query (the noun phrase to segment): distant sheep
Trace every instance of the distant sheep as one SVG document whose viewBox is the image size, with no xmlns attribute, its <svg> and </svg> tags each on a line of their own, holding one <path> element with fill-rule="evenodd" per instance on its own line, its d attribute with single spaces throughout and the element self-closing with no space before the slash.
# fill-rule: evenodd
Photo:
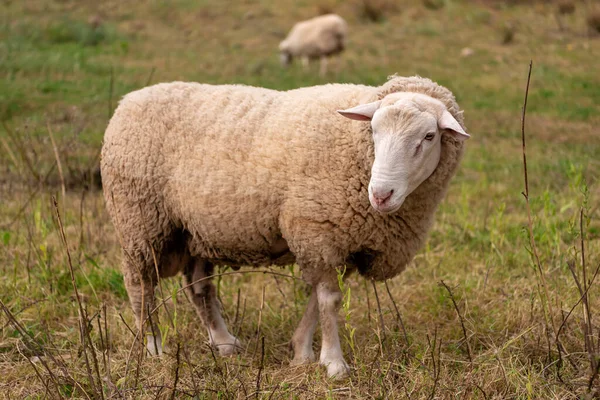
<svg viewBox="0 0 600 400">
<path fill-rule="evenodd" d="M 101 164 L 106 205 L 123 247 L 123 271 L 128 294 L 139 325 L 154 304 L 154 290 L 158 280 L 182 272 L 186 290 L 207 330 L 211 344 L 217 347 L 222 355 L 232 354 L 241 343 L 230 334 L 220 313 L 215 288 L 210 280 L 196 281 L 213 275 L 214 265 L 258 266 L 299 264 L 303 277 L 313 288 L 307 309 L 292 339 L 295 365 L 315 360 L 311 344 L 319 315 L 322 329 L 320 363 L 327 366 L 328 376 L 344 377 L 348 369 L 339 342 L 337 316 L 342 297 L 336 276 L 341 269 L 378 280 L 391 278 L 402 272 L 425 241 L 436 211 L 458 166 L 468 134 L 464 130 L 462 113 L 449 90 L 421 77 L 393 77 L 380 87 L 340 84 L 310 87 L 283 92 L 239 85 L 217 86 L 177 82 L 157 85 L 127 94 L 119 105 L 105 133 Z M 160 335 L 148 337 L 148 350 L 161 353 Z M 158 332 L 157 325 L 148 331 Z"/>
<path fill-rule="evenodd" d="M 308 64 L 310 59 L 320 59 L 320 75 L 323 76 L 327 73 L 327 57 L 341 53 L 344 50 L 346 42 L 348 29 L 347 24 L 343 18 L 335 14 L 326 14 L 295 24 L 284 41 L 280 43 L 279 47 L 282 65 L 286 66 L 290 64 L 294 57 L 300 57 L 305 68 Z"/>
</svg>

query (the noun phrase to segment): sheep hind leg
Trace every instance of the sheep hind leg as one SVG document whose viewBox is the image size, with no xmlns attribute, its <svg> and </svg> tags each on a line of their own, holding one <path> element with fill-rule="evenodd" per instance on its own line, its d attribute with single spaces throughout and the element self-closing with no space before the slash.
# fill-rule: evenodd
<svg viewBox="0 0 600 400">
<path fill-rule="evenodd" d="M 337 318 L 342 299 L 342 294 L 337 284 L 330 282 L 321 282 L 316 286 L 318 303 L 322 334 L 322 344 L 320 356 L 320 364 L 326 366 L 329 377 L 339 379 L 343 378 L 349 373 L 349 367 L 344 359 L 339 338 Z"/>
<path fill-rule="evenodd" d="M 158 317 L 156 313 L 152 314 L 155 306 L 155 285 L 150 281 L 131 276 L 130 274 L 125 274 L 125 285 L 136 320 L 137 326 L 140 332 L 145 333 L 146 337 L 146 347 L 149 355 L 154 356 L 162 356 L 163 352 L 162 340 L 158 323 Z"/>
<path fill-rule="evenodd" d="M 320 59 L 320 66 L 319 73 L 320 77 L 325 77 L 327 72 L 328 60 L 326 56 L 321 56 Z"/>
<path fill-rule="evenodd" d="M 309 363 L 315 361 L 315 355 L 312 346 L 314 334 L 318 320 L 319 312 L 317 297 L 317 291 L 313 289 L 304 314 L 298 327 L 294 333 L 291 343 L 294 353 L 294 358 L 291 362 L 291 365 L 299 365 Z"/>
<path fill-rule="evenodd" d="M 220 356 L 227 356 L 235 354 L 241 347 L 240 341 L 234 336 L 230 334 L 219 310 L 219 303 L 216 297 L 216 289 L 212 283 L 210 277 L 213 272 L 213 268 L 212 264 L 202 259 L 194 259 L 184 273 L 184 281 L 185 289 L 195 307 L 197 313 L 208 332 L 210 344 L 218 349 Z"/>
</svg>

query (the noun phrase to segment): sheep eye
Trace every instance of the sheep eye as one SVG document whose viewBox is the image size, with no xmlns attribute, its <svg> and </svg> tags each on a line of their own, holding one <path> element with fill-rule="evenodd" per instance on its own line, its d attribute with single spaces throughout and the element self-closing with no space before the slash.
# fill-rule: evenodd
<svg viewBox="0 0 600 400">
<path fill-rule="evenodd" d="M 429 133 L 425 136 L 425 140 L 430 141 L 434 139 L 435 135 L 435 133 Z"/>
</svg>

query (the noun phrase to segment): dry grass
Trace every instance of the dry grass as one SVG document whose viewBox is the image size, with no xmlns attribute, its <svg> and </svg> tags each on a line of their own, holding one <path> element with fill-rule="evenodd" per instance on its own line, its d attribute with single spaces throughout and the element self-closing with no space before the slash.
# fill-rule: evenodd
<svg viewBox="0 0 600 400">
<path fill-rule="evenodd" d="M 386 0 L 354 0 L 357 15 L 363 20 L 371 22 L 380 22 L 382 21 L 391 14 L 398 11 L 398 6 L 397 2 Z"/>
<path fill-rule="evenodd" d="M 247 3 L 199 3 L 189 0 L 141 2 L 57 2 L 39 1 L 2 3 L 0 71 L 7 84 L 0 83 L 0 198 L 3 206 L 0 215 L 0 398 L 413 398 L 540 398 L 571 399 L 600 397 L 598 375 L 599 335 L 600 198 L 599 79 L 595 68 L 600 52 L 600 41 L 567 32 L 556 38 L 553 3 L 493 8 L 451 1 L 435 12 L 424 8 L 421 0 L 409 1 L 378 24 L 363 24 L 352 2 L 327 2 L 351 24 L 350 42 L 336 73 L 324 79 L 297 66 L 284 72 L 279 68 L 276 49 L 281 36 L 298 20 L 313 16 L 320 3 L 263 2 L 250 8 Z M 156 314 L 168 349 L 162 360 L 148 357 L 138 349 L 133 319 L 119 271 L 119 242 L 107 217 L 101 192 L 92 184 L 103 130 L 120 95 L 152 82 L 180 79 L 219 83 L 239 82 L 283 89 L 332 81 L 378 84 L 392 72 L 427 76 L 451 88 L 464 108 L 471 139 L 461 167 L 438 214 L 429 241 L 402 276 L 374 287 L 355 276 L 346 281 L 341 333 L 345 354 L 353 369 L 351 379 L 332 383 L 318 364 L 290 368 L 289 340 L 307 301 L 307 292 L 299 280 L 271 274 L 241 273 L 219 277 L 219 292 L 228 324 L 247 346 L 238 357 L 221 359 L 206 345 L 207 337 L 176 278 L 162 281 L 165 303 Z M 526 117 L 528 191 L 524 184 L 520 123 L 528 61 L 535 59 Z M 519 24 L 519 38 L 503 47 L 497 32 L 508 19 Z M 476 51 L 470 58 L 458 57 L 466 44 Z M 271 271 L 298 277 L 297 267 Z M 96 29 L 89 21 L 98 14 L 103 19 Z M 586 17 L 575 12 L 573 19 L 583 26 Z"/>
<path fill-rule="evenodd" d="M 559 14 L 565 15 L 572 14 L 575 12 L 576 8 L 575 2 L 572 0 L 562 0 L 558 2 L 557 6 L 557 10 Z"/>
</svg>

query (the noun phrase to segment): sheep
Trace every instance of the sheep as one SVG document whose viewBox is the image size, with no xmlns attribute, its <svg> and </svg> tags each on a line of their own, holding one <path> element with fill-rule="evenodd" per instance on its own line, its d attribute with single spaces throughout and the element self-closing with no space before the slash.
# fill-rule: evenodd
<svg viewBox="0 0 600 400">
<path fill-rule="evenodd" d="M 294 351 L 293 365 L 315 361 L 312 343 L 318 317 L 322 328 L 320 363 L 326 366 L 329 377 L 341 378 L 349 372 L 338 338 L 337 316 L 342 297 L 337 278 L 341 270 L 376 280 L 390 279 L 402 272 L 426 239 L 434 214 L 456 170 L 467 138 L 461 112 L 451 92 L 426 78 L 393 76 L 380 87 L 346 84 L 332 84 L 297 89 L 283 92 L 241 85 L 212 85 L 178 82 L 158 84 L 125 95 L 106 129 L 101 156 L 101 169 L 106 205 L 124 251 L 122 270 L 126 287 L 140 330 L 148 309 L 154 308 L 154 290 L 158 280 L 183 273 L 184 287 L 208 333 L 209 341 L 223 355 L 232 355 L 242 343 L 230 334 L 221 315 L 214 285 L 209 281 L 215 266 L 264 266 L 297 264 L 312 290 L 306 310 L 290 342 Z M 157 326 L 149 326 L 147 351 L 160 354 L 163 350 Z"/>
<path fill-rule="evenodd" d="M 287 67 L 292 61 L 294 57 L 300 57 L 305 68 L 308 66 L 310 59 L 320 58 L 320 75 L 325 76 L 327 69 L 327 57 L 341 53 L 344 49 L 348 30 L 347 24 L 343 18 L 335 14 L 326 14 L 304 21 L 295 24 L 285 39 L 279 45 L 281 64 Z"/>
</svg>

